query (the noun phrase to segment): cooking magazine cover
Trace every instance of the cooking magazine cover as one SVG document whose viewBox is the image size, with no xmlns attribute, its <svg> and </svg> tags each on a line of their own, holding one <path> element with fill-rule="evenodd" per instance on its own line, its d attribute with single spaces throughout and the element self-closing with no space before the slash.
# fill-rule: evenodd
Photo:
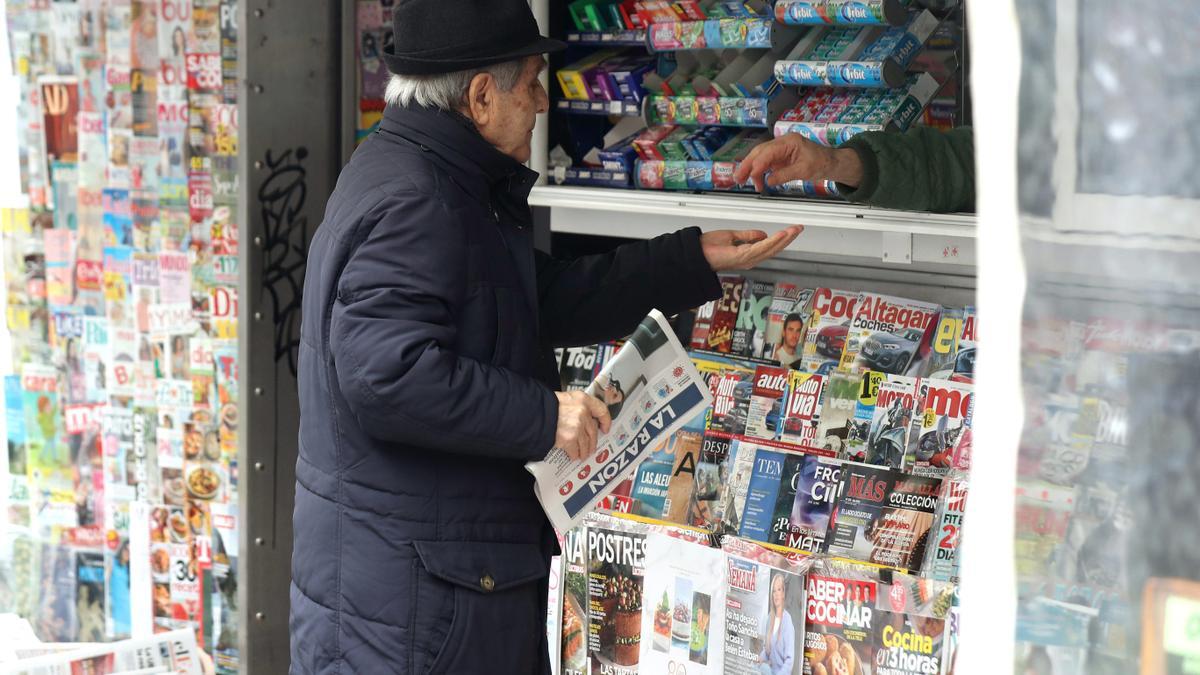
<svg viewBox="0 0 1200 675">
<path fill-rule="evenodd" d="M 817 375 L 800 371 L 792 370 L 789 374 L 788 389 L 779 438 L 784 442 L 814 448 L 823 447 L 818 438 L 818 431 L 825 388 L 826 376 Z"/>
<path fill-rule="evenodd" d="M 755 372 L 747 409 L 747 419 L 744 434 L 755 438 L 771 440 L 778 437 L 783 409 L 783 405 L 787 397 L 789 372 L 787 368 L 759 365 Z"/>
<path fill-rule="evenodd" d="M 858 296 L 849 324 L 845 348 L 841 357 L 841 367 L 852 372 L 875 370 L 891 374 L 920 375 L 927 360 L 936 322 L 940 312 L 940 305 L 871 293 L 863 293 Z"/>
<path fill-rule="evenodd" d="M 725 554 L 727 586 L 725 644 L 725 674 L 730 675 L 798 675 L 803 672 L 803 661 L 806 611 L 804 573 L 808 567 L 808 559 L 781 555 L 737 538 L 729 537 L 722 543 Z"/>
<path fill-rule="evenodd" d="M 893 574 L 890 583 L 880 583 L 876 600 L 875 628 L 876 646 L 873 675 L 926 675 L 946 672 L 945 653 L 951 607 L 955 604 L 956 585 L 902 574 Z"/>
<path fill-rule="evenodd" d="M 673 673 L 684 672 L 697 675 L 715 675 L 723 672 L 726 598 L 725 557 L 720 549 L 652 532 L 646 538 L 646 563 L 639 670 L 643 673 Z"/>
<path fill-rule="evenodd" d="M 905 465 L 905 456 L 910 444 L 910 433 L 920 409 L 919 390 L 920 382 L 919 378 L 888 374 L 880 380 L 865 441 L 866 446 L 865 463 L 898 469 Z"/>
<path fill-rule="evenodd" d="M 838 500 L 831 518 L 827 540 L 827 551 L 830 555 L 844 557 L 915 572 L 920 571 L 928 544 L 938 503 L 941 481 L 937 478 L 913 476 L 881 467 L 853 464 L 845 464 L 840 479 Z"/>
<path fill-rule="evenodd" d="M 806 578 L 806 623 L 803 673 L 807 675 L 873 675 L 875 652 L 877 582 L 871 579 L 860 579 L 847 576 L 821 573 L 814 569 Z"/>
<path fill-rule="evenodd" d="M 732 348 L 733 335 L 741 308 L 743 289 L 746 283 L 745 277 L 732 275 L 721 275 L 722 297 L 718 300 L 714 310 L 707 338 L 706 349 L 721 353 L 730 353 Z"/>
<path fill-rule="evenodd" d="M 801 288 L 791 283 L 782 282 L 776 285 L 768 315 L 767 329 L 762 357 L 776 361 L 783 367 L 796 369 L 801 367 L 805 329 L 809 319 L 805 311 L 814 290 Z"/>
<path fill-rule="evenodd" d="M 561 660 L 560 675 L 587 675 L 588 610 L 589 604 L 588 586 L 589 581 L 587 551 L 588 545 L 586 526 L 580 526 L 566 531 L 562 548 L 562 580 Z"/>
<path fill-rule="evenodd" d="M 637 674 L 641 650 L 641 630 L 643 577 L 646 568 L 645 559 L 646 536 L 644 532 L 627 531 L 604 525 L 590 525 L 586 528 L 588 579 L 588 653 L 591 674 L 632 675 Z"/>
<path fill-rule="evenodd" d="M 810 300 L 808 323 L 806 328 L 800 370 L 813 373 L 826 374 L 839 366 L 846 345 L 850 321 L 860 294 L 821 287 L 815 290 Z"/>
<path fill-rule="evenodd" d="M 731 343 L 731 353 L 746 357 L 761 357 L 765 350 L 768 313 L 773 298 L 774 284 L 770 282 L 747 280 L 744 285 L 738 317 Z"/>
<path fill-rule="evenodd" d="M 963 470 L 969 469 L 969 454 L 960 457 L 956 465 L 955 458 L 963 434 L 967 431 L 973 396 L 973 385 L 942 380 L 928 380 L 925 397 L 920 407 L 921 427 L 905 466 L 908 471 L 918 475 L 943 476 L 952 468 Z"/>
<path fill-rule="evenodd" d="M 825 550 L 825 541 L 832 512 L 837 500 L 837 492 L 844 462 L 835 458 L 810 454 L 805 455 L 796 479 L 795 497 L 789 520 L 790 532 L 786 547 L 812 552 L 821 552 Z"/>
</svg>

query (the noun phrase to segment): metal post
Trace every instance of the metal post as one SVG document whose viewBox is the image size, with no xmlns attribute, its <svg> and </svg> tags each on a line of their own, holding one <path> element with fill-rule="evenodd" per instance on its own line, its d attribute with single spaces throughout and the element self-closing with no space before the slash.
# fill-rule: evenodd
<svg viewBox="0 0 1200 675">
<path fill-rule="evenodd" d="M 244 258 L 240 288 L 240 418 L 243 422 L 239 455 L 239 494 L 242 521 L 239 554 L 240 649 L 244 673 L 255 674 L 287 673 L 289 661 L 288 614 L 295 470 L 299 415 L 296 381 L 296 362 L 300 332 L 300 304 L 308 243 L 319 222 L 343 161 L 343 131 L 352 121 L 343 119 L 342 4 L 308 0 L 244 0 L 239 11 L 242 39 L 239 48 L 240 104 L 240 202 Z"/>
</svg>

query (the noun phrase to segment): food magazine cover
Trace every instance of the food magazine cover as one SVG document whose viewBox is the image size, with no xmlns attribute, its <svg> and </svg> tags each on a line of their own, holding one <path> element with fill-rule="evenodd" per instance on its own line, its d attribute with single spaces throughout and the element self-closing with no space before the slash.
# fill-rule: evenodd
<svg viewBox="0 0 1200 675">
<path fill-rule="evenodd" d="M 828 554 L 915 572 L 920 571 L 931 534 L 940 491 L 940 479 L 914 476 L 881 467 L 847 463 L 843 468 L 838 489 L 839 494 L 829 527 L 827 550 Z"/>
<path fill-rule="evenodd" d="M 731 343 L 731 353 L 746 357 L 761 357 L 765 350 L 768 313 L 773 298 L 774 284 L 770 282 L 747 280 L 744 286 L 738 316 Z"/>
<path fill-rule="evenodd" d="M 638 671 L 641 648 L 641 622 L 643 595 L 643 577 L 646 569 L 645 560 L 646 532 L 633 527 L 625 528 L 604 524 L 590 524 L 586 527 L 588 578 L 588 655 L 591 673 L 605 673 L 611 675 L 635 675 Z"/>
<path fill-rule="evenodd" d="M 722 297 L 718 299 L 713 314 L 707 338 L 706 349 L 724 354 L 731 353 L 733 336 L 741 306 L 743 289 L 746 283 L 745 277 L 732 275 L 721 275 Z"/>
<path fill-rule="evenodd" d="M 805 309 L 813 293 L 813 289 L 804 289 L 790 283 L 782 282 L 776 285 L 768 314 L 768 322 L 762 357 L 776 361 L 782 366 L 793 369 L 800 368 L 803 351 L 804 334 L 808 319 Z"/>
<path fill-rule="evenodd" d="M 871 293 L 861 293 L 857 298 L 848 328 L 846 346 L 841 358 L 841 367 L 852 372 L 875 370 L 891 374 L 922 375 L 928 356 L 936 322 L 941 309 L 940 305 Z"/>
<path fill-rule="evenodd" d="M 821 287 L 815 290 L 810 300 L 808 323 L 806 327 L 800 370 L 811 373 L 826 374 L 839 366 L 847 340 L 850 321 L 860 294 Z"/>
<path fill-rule="evenodd" d="M 565 532 L 562 550 L 562 602 L 560 675 L 587 675 L 588 665 L 587 645 L 588 641 L 589 573 L 587 554 L 588 548 L 586 526 L 580 526 Z"/>
<path fill-rule="evenodd" d="M 725 672 L 729 675 L 799 675 L 803 672 L 806 612 L 804 574 L 809 564 L 808 559 L 780 555 L 734 537 L 724 539 L 727 585 L 725 647 Z"/>
<path fill-rule="evenodd" d="M 700 675 L 715 675 L 723 672 L 725 616 L 725 557 L 720 549 L 652 532 L 646 539 L 646 563 L 639 672 L 647 673 L 685 672 Z"/>
<path fill-rule="evenodd" d="M 792 369 L 789 373 L 788 388 L 780 432 L 780 440 L 787 443 L 813 448 L 824 447 L 819 441 L 818 434 L 826 377 Z"/>
<path fill-rule="evenodd" d="M 747 418 L 744 434 L 759 439 L 772 440 L 778 437 L 784 402 L 787 398 L 789 370 L 785 368 L 759 365 L 756 369 L 752 382 L 751 394 L 747 408 Z"/>
<path fill-rule="evenodd" d="M 877 582 L 872 580 L 822 574 L 813 569 L 806 578 L 807 596 L 804 659 L 804 675 L 873 675 L 875 652 Z"/>
<path fill-rule="evenodd" d="M 973 396 L 973 385 L 942 380 L 927 380 L 924 388 L 926 392 L 919 411 L 921 422 L 919 434 L 912 444 L 909 459 L 905 465 L 906 470 L 918 475 L 943 476 L 951 469 L 969 470 L 969 452 L 965 455 L 957 453 L 963 434 L 967 431 Z M 959 454 L 959 463 L 955 462 L 955 454 Z"/>
<path fill-rule="evenodd" d="M 873 675 L 927 675 L 947 672 L 944 659 L 951 607 L 955 604 L 956 586 L 902 574 L 893 574 L 890 583 L 880 583 L 876 600 L 875 626 L 876 648 Z"/>
</svg>

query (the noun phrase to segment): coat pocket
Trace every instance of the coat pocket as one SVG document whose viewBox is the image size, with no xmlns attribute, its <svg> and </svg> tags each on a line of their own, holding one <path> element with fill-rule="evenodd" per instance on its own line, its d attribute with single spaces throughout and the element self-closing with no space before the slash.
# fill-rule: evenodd
<svg viewBox="0 0 1200 675">
<path fill-rule="evenodd" d="M 454 610 L 449 630 L 441 647 L 433 657 L 428 674 L 477 672 L 538 673 L 544 651 L 545 611 L 544 601 L 549 562 L 538 545 L 482 542 L 413 542 L 422 565 L 429 574 L 444 582 L 452 589 Z"/>
</svg>

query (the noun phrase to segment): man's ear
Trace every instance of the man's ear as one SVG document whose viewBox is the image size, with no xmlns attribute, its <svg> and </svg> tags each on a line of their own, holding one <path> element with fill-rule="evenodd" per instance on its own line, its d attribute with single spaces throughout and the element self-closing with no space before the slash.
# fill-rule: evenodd
<svg viewBox="0 0 1200 675">
<path fill-rule="evenodd" d="M 490 123 L 491 119 L 495 114 L 496 98 L 496 81 L 492 74 L 484 72 L 474 76 L 469 84 L 466 103 L 467 110 L 465 111 L 477 126 L 485 126 Z"/>
</svg>

